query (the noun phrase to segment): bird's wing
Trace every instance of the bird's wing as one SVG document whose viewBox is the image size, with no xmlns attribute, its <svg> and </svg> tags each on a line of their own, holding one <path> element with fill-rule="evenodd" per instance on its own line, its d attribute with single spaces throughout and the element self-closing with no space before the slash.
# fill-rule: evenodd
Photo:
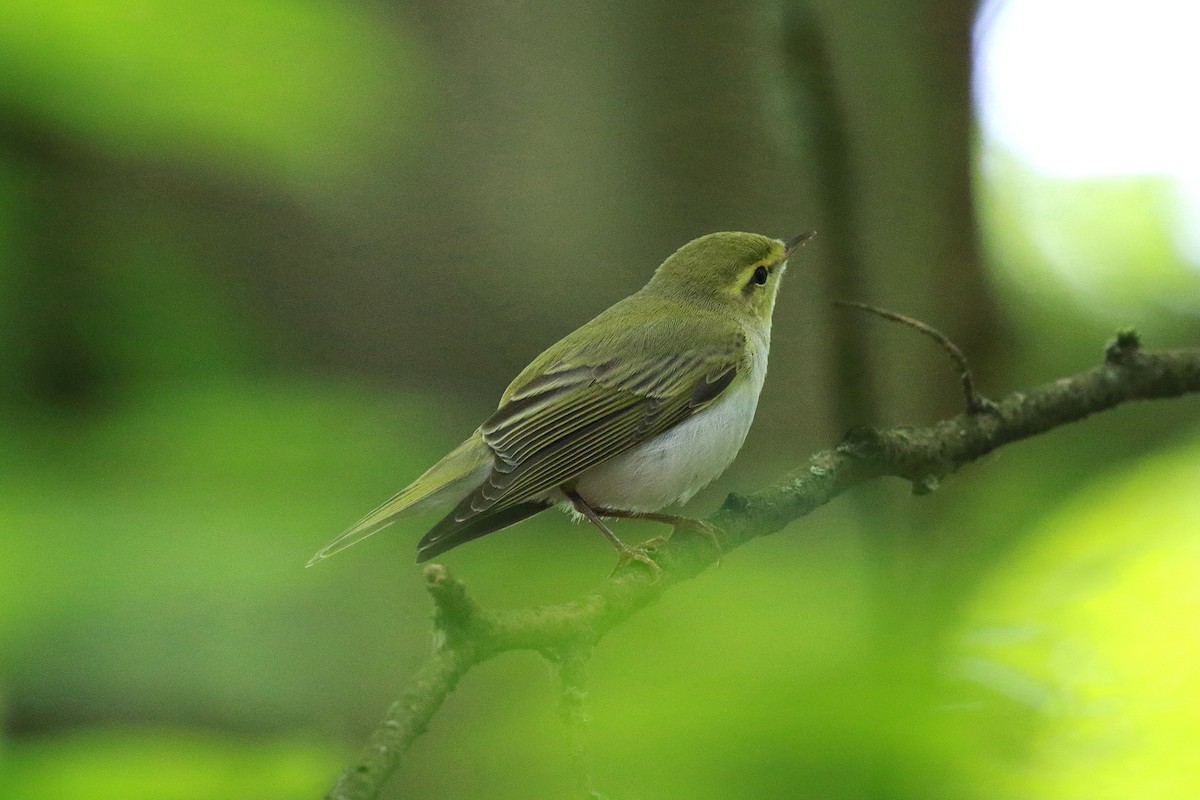
<svg viewBox="0 0 1200 800">
<path fill-rule="evenodd" d="M 570 481 L 588 469 L 670 429 L 712 402 L 733 382 L 746 354 L 746 337 L 737 326 L 727 326 L 715 336 L 710 331 L 698 346 L 680 350 L 679 341 L 697 341 L 681 329 L 668 339 L 632 329 L 622 335 L 645 338 L 644 347 L 616 348 L 617 352 L 636 352 L 633 358 L 599 360 L 585 347 L 558 354 L 543 364 L 536 362 L 509 388 L 499 409 L 480 427 L 484 439 L 495 455 L 494 466 L 482 483 L 422 539 L 418 558 L 422 561 L 456 545 L 507 525 L 488 524 L 491 517 L 500 522 L 515 508 L 539 501 L 538 511 L 549 503 L 540 500 L 545 493 Z"/>
</svg>

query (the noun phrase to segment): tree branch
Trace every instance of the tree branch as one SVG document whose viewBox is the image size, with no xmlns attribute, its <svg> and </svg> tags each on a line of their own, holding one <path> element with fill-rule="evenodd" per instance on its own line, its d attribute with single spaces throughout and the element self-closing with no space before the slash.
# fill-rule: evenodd
<svg viewBox="0 0 1200 800">
<path fill-rule="evenodd" d="M 1005 444 L 1028 438 L 1132 400 L 1169 398 L 1200 391 L 1200 350 L 1143 352 L 1133 331 L 1123 331 L 1108 347 L 1103 365 L 1023 392 L 1013 392 L 985 410 L 970 411 L 928 426 L 853 430 L 839 446 L 821 452 L 771 486 L 748 496 L 732 494 L 708 521 L 718 528 L 719 553 L 707 537 L 679 535 L 663 542 L 651 553 L 664 570 L 656 582 L 645 567 L 632 562 L 620 568 L 596 591 L 572 602 L 515 610 L 482 609 L 470 599 L 465 587 L 438 564 L 424 571 L 435 606 L 436 649 L 378 727 L 356 762 L 345 770 L 327 797 L 331 800 L 366 800 L 374 797 L 460 679 L 471 667 L 508 650 L 534 650 L 559 667 L 564 681 L 564 714 L 575 724 L 583 725 L 584 667 L 588 652 L 607 632 L 679 582 L 694 577 L 729 552 L 755 538 L 773 533 L 858 484 L 887 475 L 907 479 L 919 495 L 935 489 L 943 478 Z"/>
</svg>

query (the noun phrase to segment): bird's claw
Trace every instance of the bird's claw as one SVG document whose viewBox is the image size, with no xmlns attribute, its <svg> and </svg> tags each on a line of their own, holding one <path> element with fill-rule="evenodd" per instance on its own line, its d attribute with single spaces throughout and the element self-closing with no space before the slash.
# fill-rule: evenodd
<svg viewBox="0 0 1200 800">
<path fill-rule="evenodd" d="M 724 551 L 720 539 L 720 528 L 703 520 L 685 518 L 678 520 L 672 529 L 672 535 L 682 529 L 705 538 L 713 547 L 717 554 L 717 565 L 719 566 Z"/>
<path fill-rule="evenodd" d="M 663 569 L 649 554 L 650 549 L 644 545 L 640 546 L 623 545 L 618 551 L 619 555 L 617 564 L 610 575 L 610 579 L 623 567 L 633 560 L 644 565 L 651 571 L 653 579 L 656 583 L 662 577 Z M 648 541 L 646 545 L 652 544 Z"/>
</svg>

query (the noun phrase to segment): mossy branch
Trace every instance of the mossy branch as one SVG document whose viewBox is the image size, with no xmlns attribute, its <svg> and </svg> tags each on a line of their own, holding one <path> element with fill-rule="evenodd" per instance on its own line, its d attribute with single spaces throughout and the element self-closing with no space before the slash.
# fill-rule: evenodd
<svg viewBox="0 0 1200 800">
<path fill-rule="evenodd" d="M 436 649 L 389 711 L 354 764 L 347 768 L 327 797 L 331 800 L 364 800 L 374 798 L 462 676 L 479 663 L 508 650 L 536 650 L 559 668 L 564 684 L 563 713 L 573 727 L 572 737 L 581 743 L 586 722 L 584 666 L 592 647 L 609 631 L 676 584 L 693 577 L 748 541 L 777 531 L 854 486 L 879 477 L 892 476 L 908 480 L 918 495 L 935 489 L 943 478 L 998 448 L 1134 400 L 1160 399 L 1200 392 L 1200 350 L 1143 352 L 1133 331 L 1124 331 L 1109 345 L 1102 365 L 986 404 L 975 403 L 964 413 L 925 427 L 854 430 L 838 446 L 818 453 L 774 484 L 751 495 L 732 495 L 707 521 L 718 527 L 719 552 L 708 537 L 676 535 L 651 553 L 664 572 L 656 582 L 645 567 L 634 562 L 617 570 L 601 588 L 572 602 L 515 610 L 480 608 L 441 564 L 428 566 L 424 572 L 435 609 Z M 583 797 L 597 797 L 585 773 L 579 778 Z M 576 754 L 580 769 L 586 771 L 585 754 Z"/>
</svg>

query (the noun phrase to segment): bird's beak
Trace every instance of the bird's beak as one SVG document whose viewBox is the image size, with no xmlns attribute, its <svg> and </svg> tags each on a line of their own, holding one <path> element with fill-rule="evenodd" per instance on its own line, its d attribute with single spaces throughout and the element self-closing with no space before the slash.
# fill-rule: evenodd
<svg viewBox="0 0 1200 800">
<path fill-rule="evenodd" d="M 785 242 L 785 259 L 789 257 L 801 246 L 815 235 L 815 231 L 811 231 L 793 237 Z"/>
</svg>

